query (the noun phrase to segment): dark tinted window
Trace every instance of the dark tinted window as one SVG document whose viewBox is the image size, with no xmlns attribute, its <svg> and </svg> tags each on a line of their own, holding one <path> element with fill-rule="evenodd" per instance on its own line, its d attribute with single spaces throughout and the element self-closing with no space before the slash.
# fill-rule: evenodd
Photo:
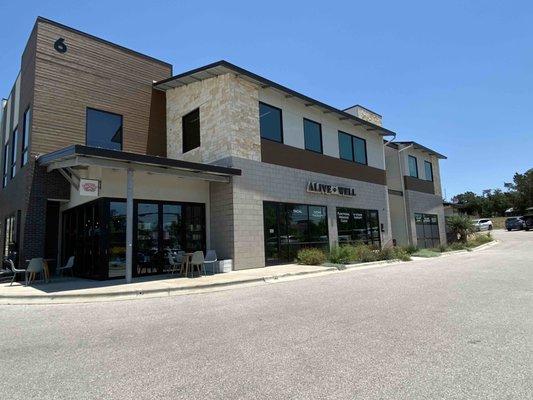
<svg viewBox="0 0 533 400">
<path fill-rule="evenodd" d="M 424 162 L 425 172 L 425 176 L 426 180 L 431 181 L 433 181 L 433 173 L 432 166 L 431 162 L 425 161 Z"/>
<path fill-rule="evenodd" d="M 367 164 L 366 142 L 365 140 L 355 136 L 339 131 L 339 152 L 340 158 L 345 160 L 352 161 L 362 164 Z"/>
<path fill-rule="evenodd" d="M 122 116 L 120 115 L 98 110 L 87 108 L 87 115 L 86 138 L 86 144 L 89 146 L 115 150 L 122 150 L 122 131 L 123 127 L 122 120 Z"/>
<path fill-rule="evenodd" d="M 416 157 L 412 156 L 408 156 L 409 171 L 409 175 L 412 177 L 418 178 L 417 160 Z"/>
<path fill-rule="evenodd" d="M 367 164 L 366 145 L 366 141 L 357 137 L 353 137 L 353 145 L 354 151 L 355 159 L 356 163 Z"/>
<path fill-rule="evenodd" d="M 353 161 L 353 152 L 351 135 L 341 132 L 339 132 L 339 148 L 340 158 L 345 160 L 352 161 Z"/>
<path fill-rule="evenodd" d="M 4 162 L 3 169 L 3 175 L 2 186 L 6 188 L 8 180 L 8 175 L 9 161 L 8 163 L 9 155 L 9 143 L 6 143 L 4 147 L 3 158 Z"/>
<path fill-rule="evenodd" d="M 283 142 L 282 121 L 282 116 L 281 109 L 260 102 L 259 105 L 260 129 L 260 133 L 261 137 L 267 139 L 279 142 Z"/>
<path fill-rule="evenodd" d="M 31 111 L 29 108 L 24 112 L 23 125 L 22 150 L 22 167 L 28 162 L 29 156 L 29 145 L 30 125 L 30 121 Z"/>
<path fill-rule="evenodd" d="M 185 153 L 200 146 L 200 114 L 199 109 L 195 109 L 195 110 L 186 115 L 182 118 L 183 140 L 183 153 Z"/>
<path fill-rule="evenodd" d="M 13 133 L 12 139 L 11 162 L 12 162 L 11 167 L 11 178 L 14 178 L 16 174 L 17 168 L 17 158 L 18 138 L 18 128 L 16 128 Z"/>
<path fill-rule="evenodd" d="M 303 123 L 304 127 L 304 131 L 305 147 L 307 149 L 315 152 L 322 153 L 322 138 L 321 125 L 315 122 L 304 118 Z"/>
</svg>

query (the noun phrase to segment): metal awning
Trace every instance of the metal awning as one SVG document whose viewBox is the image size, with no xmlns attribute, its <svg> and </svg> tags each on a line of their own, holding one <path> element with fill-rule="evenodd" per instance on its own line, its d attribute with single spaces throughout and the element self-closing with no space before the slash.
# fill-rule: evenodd
<svg viewBox="0 0 533 400">
<path fill-rule="evenodd" d="M 368 131 L 373 131 L 382 136 L 396 136 L 396 133 L 392 131 L 355 116 L 344 111 L 309 97 L 263 77 L 223 60 L 205 66 L 185 72 L 167 79 L 154 83 L 153 87 L 158 90 L 164 91 L 221 75 L 232 73 L 243 79 L 258 85 L 264 89 L 269 88 L 282 92 L 286 98 L 295 98 L 300 100 L 304 103 L 306 107 L 316 107 L 326 114 L 331 113 L 335 114 L 343 121 L 349 121 L 355 126 L 360 126 Z"/>
<path fill-rule="evenodd" d="M 390 142 L 394 145 L 410 146 L 412 145 L 414 149 L 416 149 L 427 152 L 428 154 L 433 155 L 440 159 L 447 159 L 447 157 L 437 152 L 418 143 L 413 141 L 399 141 L 395 142 Z"/>
<path fill-rule="evenodd" d="M 79 145 L 74 145 L 43 155 L 38 158 L 38 164 L 47 167 L 48 171 L 68 169 L 85 168 L 91 166 L 126 170 L 130 169 L 134 171 L 173 175 L 185 178 L 199 179 L 208 181 L 229 182 L 231 177 L 241 175 L 242 171 L 238 169 L 207 164 L 191 162 L 155 156 L 138 154 Z"/>
<path fill-rule="evenodd" d="M 169 174 L 185 178 L 200 179 L 208 181 L 229 182 L 231 177 L 241 175 L 241 170 L 232 168 L 152 156 L 78 145 L 74 145 L 39 157 L 36 162 L 41 166 L 46 167 L 48 171 L 58 171 L 72 185 L 78 188 L 81 180 L 75 169 L 85 169 L 91 166 L 125 170 L 126 174 L 125 184 L 126 188 L 126 265 L 125 278 L 127 283 L 131 283 L 133 274 L 133 236 L 134 214 L 134 172 L 146 172 L 162 174 Z"/>
</svg>

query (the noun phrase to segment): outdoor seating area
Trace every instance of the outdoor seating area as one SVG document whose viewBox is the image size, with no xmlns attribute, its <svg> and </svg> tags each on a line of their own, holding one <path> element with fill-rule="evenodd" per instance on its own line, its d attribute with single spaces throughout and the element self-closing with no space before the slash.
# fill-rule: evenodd
<svg viewBox="0 0 533 400">
<path fill-rule="evenodd" d="M 203 251 L 188 252 L 182 251 L 173 251 L 169 249 L 166 252 L 166 263 L 169 267 L 162 272 L 172 276 L 192 278 L 196 276 L 209 275 L 229 271 L 221 267 L 215 250 L 207 250 L 205 257 Z M 13 257 L 4 257 L 0 271 L 0 282 L 9 282 L 11 287 L 15 281 L 21 281 L 26 287 L 36 281 L 40 283 L 48 283 L 52 281 L 51 272 L 48 264 L 56 260 L 41 258 L 34 258 L 25 261 L 25 268 L 17 266 Z M 75 264 L 76 260 L 75 256 L 70 256 L 64 265 L 59 265 L 54 272 L 54 280 L 60 279 L 66 276 L 75 278 Z M 145 270 L 150 271 L 151 267 L 147 265 Z"/>
</svg>

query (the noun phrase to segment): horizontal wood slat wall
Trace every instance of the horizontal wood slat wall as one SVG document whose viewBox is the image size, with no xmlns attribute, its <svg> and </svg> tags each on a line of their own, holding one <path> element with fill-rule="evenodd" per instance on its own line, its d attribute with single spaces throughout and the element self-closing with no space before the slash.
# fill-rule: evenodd
<svg viewBox="0 0 533 400">
<path fill-rule="evenodd" d="M 123 151 L 145 154 L 149 151 L 148 138 L 153 141 L 165 141 L 166 127 L 164 123 L 155 123 L 150 113 L 156 110 L 160 119 L 159 106 L 152 106 L 152 100 L 161 101 L 159 97 L 153 95 L 152 82 L 171 76 L 171 69 L 169 65 L 136 55 L 73 31 L 42 21 L 38 21 L 36 48 L 34 112 L 33 116 L 32 153 L 47 153 L 74 144 L 85 144 L 86 108 L 90 107 L 123 115 Z M 54 50 L 54 42 L 61 37 L 68 48 L 64 54 Z M 156 143 L 150 145 L 150 150 L 160 153 L 165 146 L 163 142 L 162 146 Z"/>
<path fill-rule="evenodd" d="M 415 191 L 431 194 L 435 194 L 435 187 L 434 182 L 420 179 L 409 176 L 404 176 L 404 185 L 406 190 L 410 190 Z"/>
<path fill-rule="evenodd" d="M 382 185 L 386 185 L 386 174 L 384 170 L 373 167 L 358 164 L 329 156 L 312 152 L 269 140 L 261 139 L 261 161 L 267 163 L 303 170 L 319 173 Z"/>
</svg>

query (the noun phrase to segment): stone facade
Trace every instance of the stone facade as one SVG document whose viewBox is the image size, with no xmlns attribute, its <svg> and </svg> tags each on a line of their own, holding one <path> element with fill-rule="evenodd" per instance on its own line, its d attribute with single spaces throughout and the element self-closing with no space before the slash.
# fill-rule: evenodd
<svg viewBox="0 0 533 400">
<path fill-rule="evenodd" d="M 391 243 L 390 219 L 386 186 L 369 183 L 289 168 L 240 158 L 231 157 L 219 161 L 224 165 L 242 169 L 244 174 L 239 177 L 233 177 L 232 188 L 223 192 L 223 199 L 216 199 L 212 190 L 211 201 L 218 204 L 212 204 L 212 214 L 217 210 L 224 215 L 212 216 L 212 243 L 216 243 L 217 253 L 232 254 L 234 259 L 234 269 L 243 269 L 265 266 L 263 210 L 263 201 L 270 201 L 327 206 L 330 247 L 337 243 L 336 207 L 347 207 L 377 210 L 384 230 L 381 234 L 382 244 L 389 247 Z M 322 195 L 307 192 L 306 188 L 308 181 L 325 182 L 334 185 L 353 187 L 356 191 L 356 197 L 346 197 Z M 231 191 L 231 208 L 225 196 Z M 224 207 L 219 208 L 219 203 L 225 203 Z"/>
<path fill-rule="evenodd" d="M 168 90 L 167 95 L 167 154 L 168 158 L 174 158 L 197 162 L 212 163 L 229 156 L 239 157 L 260 161 L 260 146 L 258 108 L 258 87 L 231 74 L 225 74 L 202 81 Z M 184 154 L 182 150 L 182 117 L 196 108 L 200 108 L 200 146 Z"/>
<path fill-rule="evenodd" d="M 382 126 L 382 116 L 366 108 L 359 105 L 354 106 L 349 108 L 344 111 L 359 118 L 372 123 L 379 126 Z"/>
</svg>

